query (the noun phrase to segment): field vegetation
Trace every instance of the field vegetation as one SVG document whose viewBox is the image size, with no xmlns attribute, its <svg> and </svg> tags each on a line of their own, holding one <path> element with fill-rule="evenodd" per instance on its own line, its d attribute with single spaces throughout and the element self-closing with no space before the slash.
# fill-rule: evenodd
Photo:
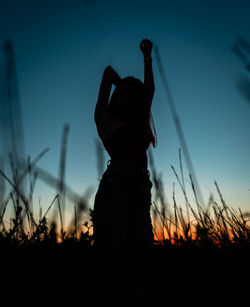
<svg viewBox="0 0 250 307">
<path fill-rule="evenodd" d="M 192 301 L 200 296 L 207 299 L 216 297 L 223 300 L 231 296 L 243 299 L 245 288 L 249 285 L 250 227 L 249 222 L 250 214 L 228 206 L 224 200 L 218 184 L 214 182 L 219 198 L 220 204 L 211 196 L 207 204 L 200 204 L 191 175 L 189 176 L 195 201 L 193 205 L 188 198 L 184 178 L 181 151 L 179 151 L 180 174 L 171 166 L 184 197 L 184 204 L 178 207 L 175 195 L 175 185 L 173 185 L 172 206 L 167 204 L 162 181 L 156 170 L 151 152 L 149 154 L 151 177 L 155 190 L 155 199 L 152 199 L 151 217 L 155 236 L 155 245 L 152 249 L 141 251 L 108 251 L 107 255 L 100 254 L 94 245 L 91 215 L 91 209 L 84 197 L 80 197 L 69 188 L 63 180 L 63 176 L 56 179 L 37 167 L 37 163 L 48 150 L 44 150 L 33 162 L 28 159 L 27 167 L 21 173 L 15 167 L 11 154 L 9 156 L 12 178 L 8 177 L 1 169 L 0 174 L 10 188 L 10 192 L 1 201 L 0 224 L 1 270 L 5 287 L 22 296 L 28 291 L 46 297 L 62 298 L 67 294 L 70 298 L 80 299 L 85 295 L 93 302 L 100 295 L 110 298 L 123 298 L 122 303 L 140 300 L 148 296 L 148 302 L 156 302 L 171 296 L 178 302 Z M 35 219 L 32 209 L 32 199 L 36 182 L 40 174 L 48 181 L 57 183 L 57 193 L 46 209 L 40 208 L 39 219 Z M 64 212 L 66 197 L 74 201 L 71 223 L 65 227 L 64 222 Z M 26 175 L 29 179 L 29 192 L 25 194 L 22 188 L 22 182 Z M 13 208 L 13 216 L 9 217 L 7 222 L 6 210 L 8 206 Z M 65 162 L 62 153 L 60 174 L 64 174 Z M 89 211 L 90 220 L 82 220 L 83 213 Z M 54 217 L 49 224 L 48 217 L 53 211 Z M 99 151 L 99 163 L 103 159 Z"/>
</svg>

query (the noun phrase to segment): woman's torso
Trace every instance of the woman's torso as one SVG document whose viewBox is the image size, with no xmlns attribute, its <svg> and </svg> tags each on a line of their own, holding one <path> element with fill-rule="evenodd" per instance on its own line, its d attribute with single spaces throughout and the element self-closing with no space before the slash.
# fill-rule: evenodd
<svg viewBox="0 0 250 307">
<path fill-rule="evenodd" d="M 103 143 L 105 148 L 109 154 L 112 160 L 123 160 L 128 161 L 134 164 L 146 169 L 148 165 L 147 156 L 146 152 L 149 146 L 150 142 L 148 135 L 142 130 L 136 129 L 132 127 L 128 126 L 122 126 L 113 131 L 107 139 Z"/>
<path fill-rule="evenodd" d="M 150 144 L 150 137 L 145 129 L 141 128 L 134 127 L 124 123 L 120 123 L 113 118 L 107 114 L 103 119 L 102 122 L 96 123 L 97 127 L 98 133 L 102 141 L 104 146 L 108 153 L 112 161 L 125 161 L 129 162 L 134 165 L 147 169 L 148 164 L 146 152 Z"/>
</svg>

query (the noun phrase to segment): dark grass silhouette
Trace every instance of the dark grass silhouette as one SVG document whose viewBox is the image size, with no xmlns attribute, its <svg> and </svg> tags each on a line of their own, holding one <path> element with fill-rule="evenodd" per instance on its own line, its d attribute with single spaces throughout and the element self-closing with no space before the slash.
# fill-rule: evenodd
<svg viewBox="0 0 250 307">
<path fill-rule="evenodd" d="M 241 37 L 239 37 L 236 42 L 237 43 L 233 44 L 232 49 L 233 51 L 242 63 L 245 69 L 249 74 L 250 71 L 250 61 L 249 57 L 250 51 L 250 44 L 248 41 Z M 236 87 L 241 94 L 246 100 L 250 105 L 250 82 L 249 78 L 246 74 L 242 74 L 237 78 L 236 83 Z"/>
<path fill-rule="evenodd" d="M 155 244 L 153 248 L 143 250 L 143 253 L 131 253 L 134 251 L 124 249 L 125 254 L 121 256 L 117 250 L 111 248 L 108 258 L 99 253 L 93 244 L 92 227 L 91 221 L 82 221 L 77 218 L 77 208 L 72 214 L 72 225 L 62 233 L 57 226 L 60 222 L 60 217 L 49 224 L 48 219 L 52 206 L 59 205 L 60 195 L 57 194 L 38 221 L 34 219 L 34 213 L 30 211 L 28 203 L 31 198 L 26 199 L 18 189 L 18 183 L 15 183 L 13 189 L 3 202 L 7 206 L 14 206 L 14 215 L 11 219 L 11 224 L 7 227 L 2 213 L 0 238 L 1 256 L 1 272 L 3 288 L 20 296 L 20 300 L 25 300 L 26 295 L 36 295 L 43 298 L 61 300 L 65 299 L 90 301 L 94 304 L 101 299 L 115 305 L 139 303 L 146 299 L 149 302 L 162 304 L 163 299 L 174 299 L 176 304 L 194 299 L 224 301 L 228 298 L 241 298 L 248 285 L 246 277 L 249 272 L 250 240 L 249 214 L 234 209 L 227 206 L 217 183 L 215 183 L 220 201 L 220 205 L 211 197 L 206 208 L 202 209 L 197 202 L 194 207 L 188 199 L 186 189 L 174 167 L 172 167 L 182 191 L 186 202 L 185 206 L 189 216 L 181 206 L 177 206 L 173 192 L 173 208 L 165 202 L 166 197 L 162 188 L 162 181 L 156 170 L 151 152 L 150 155 L 151 171 L 156 192 L 156 197 L 153 201 L 152 213 L 155 235 Z M 34 175 L 35 165 L 31 162 L 29 171 Z M 5 180 L 12 180 L 5 175 Z M 30 194 L 35 191 L 32 187 Z M 25 172 L 20 177 L 24 176 Z"/>
</svg>

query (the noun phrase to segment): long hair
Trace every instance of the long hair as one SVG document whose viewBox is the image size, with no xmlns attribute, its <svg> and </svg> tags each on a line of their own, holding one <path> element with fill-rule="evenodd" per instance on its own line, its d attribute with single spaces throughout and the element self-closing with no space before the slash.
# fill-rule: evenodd
<svg viewBox="0 0 250 307">
<path fill-rule="evenodd" d="M 157 144 L 157 136 L 155 128 L 151 111 L 146 102 L 146 91 L 145 86 L 140 80 L 133 77 L 127 77 L 123 79 L 115 89 L 110 99 L 109 104 L 109 110 L 111 114 L 121 121 L 130 125 L 137 128 L 145 129 L 148 134 L 150 138 L 150 142 L 153 146 L 155 148 Z"/>
</svg>

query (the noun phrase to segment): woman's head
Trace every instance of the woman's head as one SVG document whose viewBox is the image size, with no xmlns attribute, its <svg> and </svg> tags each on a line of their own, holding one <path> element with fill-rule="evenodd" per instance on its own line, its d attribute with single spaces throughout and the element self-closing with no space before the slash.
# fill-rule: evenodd
<svg viewBox="0 0 250 307">
<path fill-rule="evenodd" d="M 152 122 L 152 116 L 150 110 L 147 105 L 146 96 L 146 90 L 144 84 L 140 80 L 133 77 L 127 77 L 123 79 L 115 89 L 111 97 L 109 104 L 109 111 L 119 120 L 132 126 L 139 128 L 145 128 L 150 135 L 151 141 L 155 147 L 156 142 L 150 126 L 150 119 Z"/>
<path fill-rule="evenodd" d="M 109 109 L 114 116 L 124 122 L 132 124 L 136 124 L 145 118 L 146 109 L 146 93 L 144 84 L 138 79 L 131 77 L 127 77 L 123 79 L 115 89 L 111 97 L 109 105 Z M 145 117 L 142 119 L 143 115 Z"/>
</svg>

